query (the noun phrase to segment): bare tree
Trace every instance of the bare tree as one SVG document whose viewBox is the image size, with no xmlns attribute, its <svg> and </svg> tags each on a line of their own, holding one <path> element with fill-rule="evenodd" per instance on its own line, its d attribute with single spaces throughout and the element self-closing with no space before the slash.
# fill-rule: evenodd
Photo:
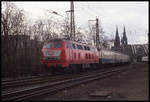
<svg viewBox="0 0 150 102">
<path fill-rule="evenodd" d="M 61 37 L 68 40 L 69 38 L 70 40 L 70 28 L 69 19 L 67 18 L 65 18 L 61 25 Z"/>
<path fill-rule="evenodd" d="M 23 10 L 17 8 L 13 3 L 9 2 L 3 2 L 3 5 L 1 21 L 2 31 L 3 41 L 2 48 L 4 57 L 3 61 L 4 59 L 4 67 L 3 65 L 4 69 L 4 73 L 6 69 L 8 71 L 7 67 L 8 69 L 9 68 L 9 70 L 10 71 L 14 72 L 15 71 L 19 71 L 17 70 L 12 69 L 14 68 L 10 68 L 9 67 L 12 67 L 17 63 L 15 59 L 14 61 L 14 56 L 17 60 L 17 53 L 18 49 L 17 48 L 19 44 L 18 40 L 19 40 L 17 35 L 21 35 L 23 31 L 24 27 L 24 20 L 25 18 Z"/>
<path fill-rule="evenodd" d="M 1 15 L 2 15 L 1 20 L 1 24 L 2 48 L 2 72 L 3 76 L 10 76 L 8 77 L 16 76 L 20 76 L 24 74 L 30 74 L 39 71 L 40 68 L 36 66 L 40 65 L 40 59 L 42 44 L 45 41 L 49 39 L 58 38 L 60 34 L 61 26 L 60 28 L 61 24 L 62 23 L 53 21 L 53 19 L 43 20 L 41 19 L 36 21 L 35 24 L 31 25 L 29 25 L 29 24 L 25 18 L 24 11 L 20 9 L 17 8 L 13 3 L 9 2 L 3 2 L 3 7 Z M 34 39 L 31 40 L 30 37 Z"/>
<path fill-rule="evenodd" d="M 48 19 L 46 20 L 45 21 L 45 30 L 44 28 L 45 33 L 42 37 L 44 41 L 49 40 L 47 39 L 51 39 L 58 38 L 59 37 L 59 33 L 58 35 L 60 28 L 60 24 L 59 23 L 52 20 L 53 19 Z"/>
<path fill-rule="evenodd" d="M 96 45 L 96 28 L 95 24 L 91 24 L 93 25 L 89 25 L 89 31 L 88 35 L 89 41 L 91 41 L 93 45 Z"/>
<path fill-rule="evenodd" d="M 101 48 L 107 49 L 108 46 L 108 41 L 109 41 L 108 37 L 105 34 L 104 30 L 103 30 L 103 28 L 101 24 L 99 24 L 99 39 L 100 39 L 100 46 Z M 96 45 L 96 27 L 95 24 L 89 25 L 89 37 L 91 39 L 94 45 Z M 91 38 L 92 37 L 92 39 Z M 92 35 L 92 36 L 91 36 Z M 91 37 L 90 37 L 91 36 Z"/>
</svg>

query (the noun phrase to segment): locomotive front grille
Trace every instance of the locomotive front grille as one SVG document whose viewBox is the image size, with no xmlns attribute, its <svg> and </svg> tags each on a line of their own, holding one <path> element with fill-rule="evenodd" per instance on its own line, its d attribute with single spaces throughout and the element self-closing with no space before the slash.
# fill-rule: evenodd
<svg viewBox="0 0 150 102">
<path fill-rule="evenodd" d="M 60 57 L 47 57 L 43 59 L 46 60 L 51 61 L 56 60 L 60 60 Z"/>
</svg>

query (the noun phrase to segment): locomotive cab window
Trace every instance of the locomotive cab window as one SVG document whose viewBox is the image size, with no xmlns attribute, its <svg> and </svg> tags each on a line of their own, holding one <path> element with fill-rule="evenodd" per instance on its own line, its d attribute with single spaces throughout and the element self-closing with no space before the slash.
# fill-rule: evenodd
<svg viewBox="0 0 150 102">
<path fill-rule="evenodd" d="M 48 42 L 50 43 L 46 43 L 43 48 L 61 48 L 62 47 L 62 43 L 60 42 Z"/>
<path fill-rule="evenodd" d="M 54 42 L 54 46 L 53 44 L 54 48 L 61 48 L 62 47 L 62 43 L 60 42 Z"/>
<path fill-rule="evenodd" d="M 50 43 L 46 43 L 48 44 L 45 44 L 43 48 L 51 48 L 51 44 Z"/>
</svg>

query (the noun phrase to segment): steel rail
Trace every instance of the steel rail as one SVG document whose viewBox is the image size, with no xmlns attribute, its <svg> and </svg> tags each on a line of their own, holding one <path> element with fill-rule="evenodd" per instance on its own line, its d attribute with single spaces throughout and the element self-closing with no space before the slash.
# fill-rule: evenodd
<svg viewBox="0 0 150 102">
<path fill-rule="evenodd" d="M 31 84 L 35 82 L 35 81 L 39 81 L 43 79 L 47 79 L 51 77 L 53 75 L 50 75 L 46 76 L 39 76 L 35 77 L 27 78 L 16 80 L 4 81 L 3 83 L 3 80 L 1 85 L 3 86 L 1 86 L 3 90 L 10 87 L 14 87 L 21 86 L 27 84 Z"/>
<path fill-rule="evenodd" d="M 53 75 L 43 76 L 39 77 L 41 76 L 31 78 L 27 78 L 18 80 L 14 80 L 3 82 L 2 83 L 2 88 L 0 89 L 4 90 L 8 89 L 7 90 L 10 88 L 13 88 L 22 86 L 35 84 L 51 81 L 53 78 L 54 80 L 57 76 L 59 80 L 59 76 L 61 78 L 62 77 L 66 77 L 67 76 L 68 78 L 69 74 L 61 74 L 59 75 Z M 82 73 L 79 75 L 81 75 L 84 74 L 83 75 L 87 73 L 85 72 L 86 73 Z M 104 71 L 104 69 L 101 69 L 101 71 Z M 94 69 L 92 72 L 96 72 Z M 75 73 L 78 74 L 80 73 Z"/>
<path fill-rule="evenodd" d="M 50 74 L 46 75 L 43 75 L 33 76 L 21 78 L 11 79 L 2 79 L 2 83 L 9 83 L 17 81 L 26 80 L 33 78 L 38 78 L 50 76 L 52 75 Z"/>
<path fill-rule="evenodd" d="M 12 92 L 8 93 L 2 94 L 2 100 L 24 100 L 37 96 L 42 95 L 47 93 L 51 93 L 51 94 L 55 93 L 60 90 L 62 90 L 66 88 L 72 87 L 79 84 L 91 81 L 102 78 L 107 77 L 114 74 L 124 70 L 128 69 L 130 68 L 120 68 L 122 69 L 117 69 L 109 71 L 99 73 L 94 75 L 90 75 L 84 76 L 77 78 L 64 80 L 56 82 L 52 82 L 52 83 L 40 86 L 30 88 L 22 90 Z"/>
<path fill-rule="evenodd" d="M 69 74 L 65 74 L 61 75 L 57 75 L 45 76 L 28 79 L 17 80 L 19 81 L 15 80 L 13 80 L 9 82 L 10 81 L 6 82 L 2 82 L 2 90 L 6 90 L 5 89 L 18 87 L 28 85 L 41 83 L 51 81 L 51 80 L 54 81 L 59 81 L 56 79 L 60 79 L 61 78 L 62 80 L 62 77 L 66 78 L 70 75 Z M 79 75 L 83 75 L 87 73 L 82 73 Z M 55 79 L 57 80 L 52 80 Z M 92 72 L 94 72 L 93 70 Z"/>
</svg>

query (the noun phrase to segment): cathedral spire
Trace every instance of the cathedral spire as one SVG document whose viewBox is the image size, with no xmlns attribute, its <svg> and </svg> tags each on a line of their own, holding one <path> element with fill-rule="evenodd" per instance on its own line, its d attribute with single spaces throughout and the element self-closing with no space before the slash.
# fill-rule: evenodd
<svg viewBox="0 0 150 102">
<path fill-rule="evenodd" d="M 122 40 L 121 41 L 122 45 L 128 45 L 126 33 L 125 27 L 124 25 L 124 30 Z"/>
<path fill-rule="evenodd" d="M 120 40 L 118 30 L 118 26 L 116 26 L 116 34 L 114 44 L 115 49 L 118 50 L 120 47 Z"/>
</svg>

